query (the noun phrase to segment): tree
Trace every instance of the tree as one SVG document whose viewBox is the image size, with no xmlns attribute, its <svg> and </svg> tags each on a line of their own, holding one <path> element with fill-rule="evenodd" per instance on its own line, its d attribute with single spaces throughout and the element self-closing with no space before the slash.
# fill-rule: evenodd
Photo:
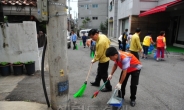
<svg viewBox="0 0 184 110">
<path fill-rule="evenodd" d="M 104 22 L 105 30 L 108 30 L 108 20 L 107 20 Z"/>
<path fill-rule="evenodd" d="M 88 22 L 90 22 L 91 21 L 89 17 L 87 17 L 84 19 Z"/>
<path fill-rule="evenodd" d="M 108 20 L 106 20 L 103 24 L 101 21 L 100 28 L 101 32 L 102 30 L 102 33 L 107 34 L 108 28 Z"/>
<path fill-rule="evenodd" d="M 105 30 L 105 27 L 103 23 L 101 22 L 100 26 L 100 30 L 103 30 L 101 31 Z"/>
<path fill-rule="evenodd" d="M 79 27 L 83 28 L 87 28 L 89 26 L 87 24 L 91 21 L 89 17 L 87 17 L 82 21 L 83 25 Z"/>
</svg>

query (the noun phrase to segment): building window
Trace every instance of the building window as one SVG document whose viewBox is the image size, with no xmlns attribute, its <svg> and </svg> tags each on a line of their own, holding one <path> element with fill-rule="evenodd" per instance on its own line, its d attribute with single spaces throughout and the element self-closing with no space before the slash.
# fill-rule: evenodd
<svg viewBox="0 0 184 110">
<path fill-rule="evenodd" d="M 98 4 L 93 4 L 92 7 L 94 8 L 98 8 Z"/>
<path fill-rule="evenodd" d="M 121 2 L 125 1 L 126 0 L 121 0 Z"/>
<path fill-rule="evenodd" d="M 81 17 L 81 19 L 84 19 L 84 17 Z"/>
<path fill-rule="evenodd" d="M 80 7 L 84 7 L 84 5 L 80 5 Z"/>
<path fill-rule="evenodd" d="M 87 9 L 89 9 L 89 5 L 87 3 L 86 8 Z"/>
<path fill-rule="evenodd" d="M 93 20 L 98 20 L 98 17 L 92 17 Z"/>
<path fill-rule="evenodd" d="M 112 11 L 112 1 L 110 2 L 109 11 Z"/>
</svg>

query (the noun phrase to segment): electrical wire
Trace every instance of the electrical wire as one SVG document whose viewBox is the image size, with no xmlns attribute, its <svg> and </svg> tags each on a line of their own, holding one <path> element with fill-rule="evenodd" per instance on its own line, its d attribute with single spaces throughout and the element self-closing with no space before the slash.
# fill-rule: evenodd
<svg viewBox="0 0 184 110">
<path fill-rule="evenodd" d="M 45 42 L 42 55 L 41 68 L 41 73 L 42 81 L 43 89 L 46 100 L 48 107 L 50 107 L 50 103 L 48 97 L 46 89 L 45 81 L 44 72 L 44 62 L 46 50 L 47 44 L 47 39 L 46 37 Z"/>
</svg>

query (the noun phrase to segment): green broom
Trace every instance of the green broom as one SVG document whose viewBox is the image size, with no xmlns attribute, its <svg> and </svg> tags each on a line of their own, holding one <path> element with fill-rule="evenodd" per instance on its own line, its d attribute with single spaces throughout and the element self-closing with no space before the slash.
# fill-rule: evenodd
<svg viewBox="0 0 184 110">
<path fill-rule="evenodd" d="M 86 90 L 87 82 L 91 69 L 92 65 L 92 62 L 89 70 L 88 73 L 88 74 L 84 83 L 81 87 L 73 96 L 74 98 L 81 97 L 85 91 Z"/>
<path fill-rule="evenodd" d="M 78 45 L 76 43 L 76 50 L 78 50 Z"/>
<path fill-rule="evenodd" d="M 80 41 L 80 46 L 82 46 L 82 41 Z"/>
<path fill-rule="evenodd" d="M 94 58 L 94 52 L 92 51 L 90 55 L 91 58 Z"/>
</svg>

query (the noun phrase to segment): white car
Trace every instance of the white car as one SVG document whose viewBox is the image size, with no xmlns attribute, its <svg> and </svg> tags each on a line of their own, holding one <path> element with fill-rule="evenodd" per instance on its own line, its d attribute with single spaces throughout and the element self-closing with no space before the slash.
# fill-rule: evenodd
<svg viewBox="0 0 184 110">
<path fill-rule="evenodd" d="M 88 32 L 92 29 L 83 29 L 85 30 L 80 30 L 79 34 L 80 38 L 83 36 L 84 33 L 85 35 L 86 36 L 88 37 Z"/>
</svg>

